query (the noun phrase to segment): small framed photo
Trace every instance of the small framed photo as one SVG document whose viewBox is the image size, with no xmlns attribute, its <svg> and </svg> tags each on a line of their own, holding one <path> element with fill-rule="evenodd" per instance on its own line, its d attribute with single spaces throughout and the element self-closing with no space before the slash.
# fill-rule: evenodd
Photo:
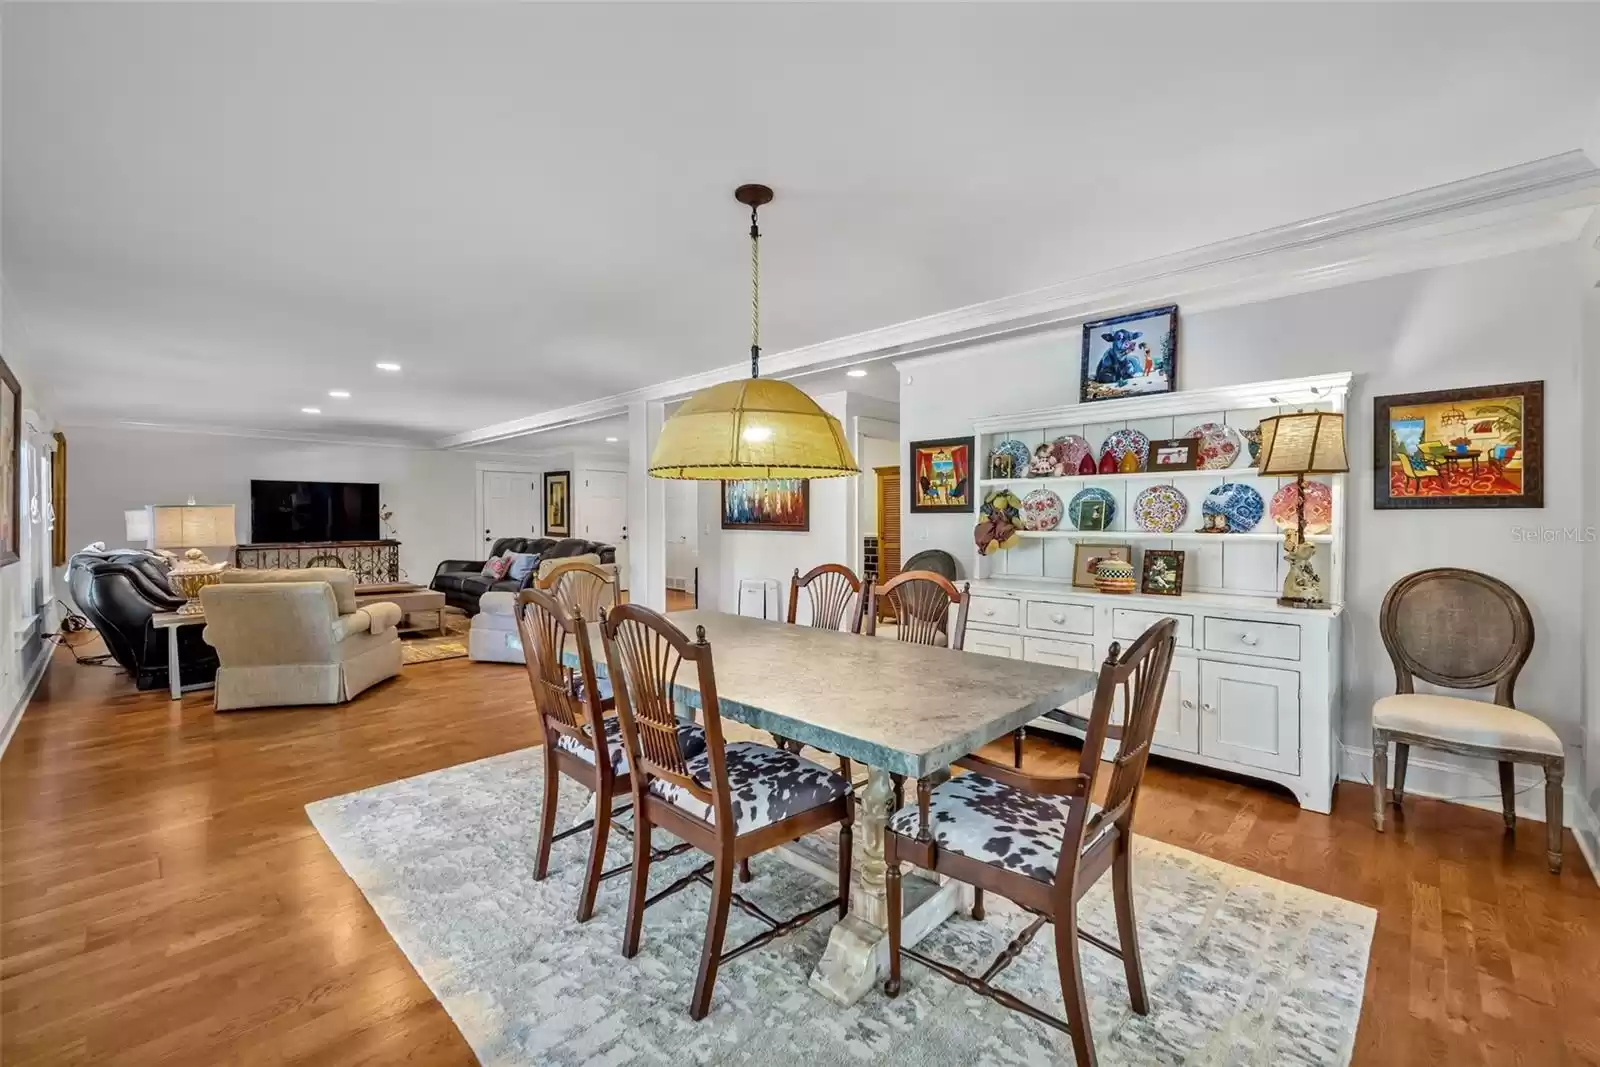
<svg viewBox="0 0 1600 1067">
<path fill-rule="evenodd" d="M 1150 441 L 1149 458 L 1148 472 L 1196 470 L 1199 466 L 1201 442 L 1199 438 L 1180 438 Z"/>
<path fill-rule="evenodd" d="M 1109 558 L 1122 560 L 1132 564 L 1132 544 L 1115 544 L 1078 542 L 1074 544 L 1074 559 L 1072 583 L 1074 587 L 1094 589 L 1096 586 L 1094 573 L 1089 568 L 1089 561 Z"/>
<path fill-rule="evenodd" d="M 1096 497 L 1090 497 L 1077 502 L 1075 521 L 1076 528 L 1082 531 L 1103 531 L 1108 527 L 1106 501 Z"/>
<path fill-rule="evenodd" d="M 1140 591 L 1144 595 L 1178 596 L 1182 593 L 1185 552 L 1180 550 L 1147 549 L 1143 554 Z"/>
<path fill-rule="evenodd" d="M 1175 389 L 1178 335 L 1178 306 L 1171 305 L 1086 323 L 1083 327 L 1080 402 L 1085 403 L 1102 400 L 1170 392 Z"/>
</svg>

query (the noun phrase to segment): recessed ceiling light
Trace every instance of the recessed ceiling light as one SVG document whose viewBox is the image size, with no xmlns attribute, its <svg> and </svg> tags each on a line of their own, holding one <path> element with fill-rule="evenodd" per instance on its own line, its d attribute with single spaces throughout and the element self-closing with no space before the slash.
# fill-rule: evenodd
<svg viewBox="0 0 1600 1067">
<path fill-rule="evenodd" d="M 321 409 L 317 407 L 302 407 L 301 410 L 302 413 L 314 415 L 321 414 Z"/>
<path fill-rule="evenodd" d="M 351 395 L 349 391 L 336 389 L 328 392 L 328 397 L 339 399 L 348 399 Z"/>
<path fill-rule="evenodd" d="M 846 376 L 854 378 L 859 378 L 867 376 L 867 370 L 860 368 L 852 368 L 846 372 Z"/>
<path fill-rule="evenodd" d="M 606 437 L 605 440 L 608 443 L 616 443 L 620 440 L 616 437 Z"/>
<path fill-rule="evenodd" d="M 398 372 L 402 369 L 400 364 L 392 362 L 378 362 L 374 364 L 378 370 L 389 372 Z"/>
</svg>

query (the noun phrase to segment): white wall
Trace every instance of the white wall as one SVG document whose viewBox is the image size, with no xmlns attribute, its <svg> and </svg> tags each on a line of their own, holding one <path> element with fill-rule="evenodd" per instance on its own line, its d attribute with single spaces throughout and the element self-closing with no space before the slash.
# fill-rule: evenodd
<svg viewBox="0 0 1600 1067">
<path fill-rule="evenodd" d="M 50 484 L 48 479 L 51 422 L 40 410 L 40 400 L 31 391 L 32 374 L 21 352 L 7 352 L 7 363 L 21 386 L 25 412 L 21 431 L 22 451 L 17 468 L 23 499 L 19 516 L 19 559 L 0 569 L 0 752 L 4 748 L 47 661 L 48 644 L 42 639 L 54 631 L 60 619 L 59 605 L 53 601 L 48 520 L 50 505 Z"/>
<path fill-rule="evenodd" d="M 478 465 L 494 462 L 485 454 L 299 442 L 264 438 L 121 428 L 67 427 L 71 463 L 68 488 L 68 539 L 70 551 L 96 540 L 115 546 L 126 545 L 123 510 L 153 503 L 182 503 L 192 495 L 199 503 L 236 505 L 240 540 L 248 541 L 251 479 L 323 480 L 379 483 L 381 501 L 393 510 L 392 528 L 401 545 L 401 564 L 410 580 L 426 585 L 439 561 L 448 558 L 481 559 L 482 549 L 476 502 Z M 508 457 L 508 469 L 519 465 Z"/>
<path fill-rule="evenodd" d="M 700 483 L 691 481 L 667 480 L 664 485 L 665 501 L 666 573 L 670 583 L 687 590 L 693 590 L 695 568 L 699 563 L 700 523 L 699 514 L 699 495 Z"/>
<path fill-rule="evenodd" d="M 863 537 L 877 535 L 877 497 L 876 480 L 872 472 L 877 467 L 898 465 L 901 452 L 900 440 L 863 435 L 859 440 L 858 463 L 862 471 L 858 487 L 860 532 Z"/>
<path fill-rule="evenodd" d="M 1181 317 L 1178 375 L 1181 388 L 1190 389 L 1346 370 L 1355 371 L 1348 426 L 1351 513 L 1348 519 L 1344 678 L 1346 743 L 1362 749 L 1370 745 L 1370 705 L 1393 689 L 1393 673 L 1377 632 L 1377 611 L 1386 590 L 1399 576 L 1424 567 L 1450 565 L 1479 569 L 1507 581 L 1528 601 L 1539 637 L 1518 687 L 1518 704 L 1549 721 L 1572 747 L 1581 742 L 1582 597 L 1574 595 L 1584 566 L 1585 546 L 1567 541 L 1531 545 L 1513 539 L 1523 527 L 1580 528 L 1584 520 L 1578 457 L 1590 448 L 1580 423 L 1580 302 L 1573 281 L 1575 247 L 1570 244 Z M 1376 395 L 1542 378 L 1546 384 L 1546 506 L 1541 510 L 1374 511 L 1371 403 Z M 953 356 L 909 364 L 902 369 L 900 416 L 903 441 L 969 434 L 975 417 L 1075 403 L 1082 331 L 1074 326 L 1061 332 L 977 347 Z M 970 568 L 974 515 L 913 515 L 904 512 L 905 553 L 942 547 Z"/>
<path fill-rule="evenodd" d="M 1582 601 L 1590 607 L 1585 616 L 1584 643 L 1583 745 L 1585 758 L 1580 778 L 1593 821 L 1591 825 L 1600 824 L 1600 559 L 1594 555 L 1600 548 L 1600 543 L 1587 544 L 1582 589 Z M 1583 366 L 1582 410 L 1589 413 L 1600 411 L 1600 212 L 1596 212 L 1578 243 L 1578 285 L 1583 308 L 1582 332 Z M 1586 529 L 1600 530 L 1600 455 L 1592 446 L 1583 448 L 1583 524 Z"/>
</svg>

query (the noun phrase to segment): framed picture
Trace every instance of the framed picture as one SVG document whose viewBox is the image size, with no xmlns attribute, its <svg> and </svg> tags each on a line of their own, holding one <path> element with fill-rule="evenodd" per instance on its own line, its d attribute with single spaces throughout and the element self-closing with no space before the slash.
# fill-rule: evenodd
<svg viewBox="0 0 1600 1067">
<path fill-rule="evenodd" d="M 1132 546 L 1128 544 L 1106 544 L 1078 542 L 1074 544 L 1073 586 L 1092 589 L 1096 587 L 1093 571 L 1089 569 L 1089 561 L 1110 558 L 1132 562 Z"/>
<path fill-rule="evenodd" d="M 543 474 L 544 518 L 544 534 L 550 537 L 571 537 L 571 501 L 570 497 L 571 481 L 570 471 L 550 471 Z"/>
<path fill-rule="evenodd" d="M 22 423 L 22 393 L 20 385 L 7 364 L 0 357 L 0 449 L 4 449 L 0 461 L 0 568 L 20 560 L 20 516 L 22 512 L 19 478 L 20 452 L 20 435 Z"/>
<path fill-rule="evenodd" d="M 63 434 L 57 430 L 53 435 L 55 448 L 51 455 L 51 506 L 54 524 L 52 535 L 52 565 L 58 567 L 65 566 L 69 558 L 68 543 L 66 538 L 67 476 L 67 443 Z"/>
<path fill-rule="evenodd" d="M 1096 497 L 1087 497 L 1078 501 L 1075 522 L 1076 528 L 1081 531 L 1102 531 L 1108 527 L 1106 500 Z"/>
<path fill-rule="evenodd" d="M 1140 592 L 1145 595 L 1179 596 L 1182 592 L 1185 552 L 1180 550 L 1146 549 L 1143 554 Z"/>
<path fill-rule="evenodd" d="M 910 511 L 914 513 L 973 512 L 974 508 L 971 473 L 974 437 L 969 437 L 911 442 L 910 448 L 910 468 L 912 476 Z"/>
<path fill-rule="evenodd" d="M 1080 403 L 1169 392 L 1175 390 L 1178 335 L 1178 305 L 1170 305 L 1083 324 L 1082 363 L 1080 378 Z"/>
<path fill-rule="evenodd" d="M 1542 508 L 1544 503 L 1543 458 L 1543 381 L 1533 381 L 1481 387 L 1376 397 L 1374 401 L 1374 507 L 1378 509 L 1448 508 Z"/>
<path fill-rule="evenodd" d="M 722 513 L 721 528 L 725 530 L 754 530 L 803 532 L 809 530 L 809 479 L 741 479 L 722 481 Z"/>
<path fill-rule="evenodd" d="M 1200 438 L 1181 438 L 1150 441 L 1148 472 L 1196 470 L 1200 465 Z"/>
</svg>

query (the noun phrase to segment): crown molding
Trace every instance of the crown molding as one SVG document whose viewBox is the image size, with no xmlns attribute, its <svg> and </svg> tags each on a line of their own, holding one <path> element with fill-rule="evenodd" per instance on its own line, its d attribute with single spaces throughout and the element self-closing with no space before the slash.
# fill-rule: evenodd
<svg viewBox="0 0 1600 1067">
<path fill-rule="evenodd" d="M 69 439 L 75 430 L 106 430 L 174 433 L 190 435 L 252 439 L 340 447 L 372 448 L 430 453 L 440 451 L 434 444 L 388 438 L 325 434 L 244 427 L 147 420 L 70 418 L 57 425 Z M 480 459 L 521 462 L 537 461 L 570 453 L 571 449 L 554 448 L 535 451 L 498 451 L 487 449 L 473 449 L 469 454 Z"/>
<path fill-rule="evenodd" d="M 1149 303 L 1179 301 L 1190 311 L 1237 304 L 1572 239 L 1600 201 L 1600 167 L 1581 149 L 1567 153 L 1099 273 L 1024 293 L 763 357 L 763 373 L 778 379 L 885 359 L 906 360 L 990 340 L 1053 328 Z M 452 449 L 484 444 L 619 414 L 631 403 L 671 401 L 747 373 L 748 363 L 733 364 L 630 391 L 483 427 L 440 439 L 438 447 Z"/>
</svg>

